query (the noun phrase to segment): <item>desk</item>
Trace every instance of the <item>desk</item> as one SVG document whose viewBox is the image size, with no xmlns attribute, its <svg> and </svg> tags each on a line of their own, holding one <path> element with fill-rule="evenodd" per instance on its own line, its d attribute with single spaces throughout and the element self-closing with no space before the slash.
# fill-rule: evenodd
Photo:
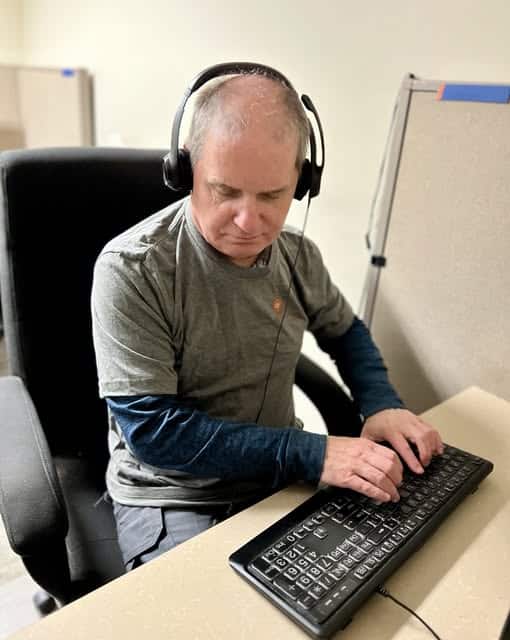
<svg viewBox="0 0 510 640">
<path fill-rule="evenodd" d="M 309 637 L 232 571 L 226 560 L 231 552 L 311 495 L 311 488 L 296 486 L 280 492 L 151 562 L 116 580 L 12 636 L 12 640 L 68 640 L 111 640 L 257 639 L 303 639 Z M 492 460 L 496 466 L 493 472 L 447 519 L 421 549 L 402 566 L 385 585 L 390 592 L 418 612 L 446 640 L 491 640 L 497 638 L 510 603 L 510 404 L 477 388 L 470 388 L 424 414 L 424 418 L 439 428 L 445 441 Z M 357 613 L 352 623 L 335 637 L 343 640 L 427 640 L 432 637 L 420 623 L 390 601 L 375 594 Z"/>
</svg>

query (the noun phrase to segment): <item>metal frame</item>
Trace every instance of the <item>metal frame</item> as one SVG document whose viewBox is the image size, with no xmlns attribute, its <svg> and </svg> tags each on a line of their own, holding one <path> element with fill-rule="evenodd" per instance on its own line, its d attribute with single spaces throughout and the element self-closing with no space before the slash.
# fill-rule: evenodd
<svg viewBox="0 0 510 640">
<path fill-rule="evenodd" d="M 382 181 L 377 186 L 374 198 L 374 213 L 376 213 L 376 231 L 374 244 L 371 248 L 371 258 L 364 284 L 359 311 L 359 315 L 369 328 L 372 323 L 380 276 L 380 271 L 384 266 L 386 259 L 384 255 L 393 205 L 396 186 L 412 94 L 413 91 L 437 91 L 441 85 L 441 81 L 431 80 L 420 80 L 410 73 L 404 76 L 397 98 L 394 117 L 389 134 L 389 144 L 382 161 L 380 173 Z"/>
</svg>

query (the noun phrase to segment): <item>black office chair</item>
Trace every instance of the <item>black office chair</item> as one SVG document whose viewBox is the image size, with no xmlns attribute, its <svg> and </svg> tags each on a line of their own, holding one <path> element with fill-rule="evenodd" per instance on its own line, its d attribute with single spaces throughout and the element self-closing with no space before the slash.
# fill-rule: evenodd
<svg viewBox="0 0 510 640">
<path fill-rule="evenodd" d="M 104 474 L 108 457 L 106 407 L 99 398 L 91 332 L 90 295 L 93 265 L 101 248 L 110 238 L 179 197 L 162 185 L 162 150 L 130 150 L 99 148 L 70 148 L 14 151 L 0 153 L 0 289 L 10 376 L 0 378 L 0 509 L 12 550 L 20 555 L 28 572 L 43 589 L 33 599 L 43 614 L 56 605 L 50 595 L 63 605 L 124 573 L 111 507 L 102 497 L 105 490 Z M 295 381 L 319 408 L 330 433 L 339 430 L 338 415 L 350 411 L 354 422 L 357 418 L 350 401 L 333 379 L 307 358 L 301 357 Z"/>
</svg>

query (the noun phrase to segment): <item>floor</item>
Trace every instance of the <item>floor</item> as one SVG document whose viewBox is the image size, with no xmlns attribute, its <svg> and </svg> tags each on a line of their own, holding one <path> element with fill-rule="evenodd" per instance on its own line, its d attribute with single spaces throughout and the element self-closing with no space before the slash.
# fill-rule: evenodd
<svg viewBox="0 0 510 640">
<path fill-rule="evenodd" d="M 10 548 L 2 521 L 0 527 L 0 640 L 4 640 L 17 630 L 37 620 L 39 616 L 32 602 L 32 596 L 38 589 L 37 585 L 33 582 L 27 573 L 21 560 Z M 0 375 L 6 375 L 7 367 L 4 340 L 0 338 Z"/>
<path fill-rule="evenodd" d="M 32 602 L 32 596 L 38 589 L 37 585 L 33 582 L 27 573 L 0 585 L 0 639 L 4 640 L 8 638 L 16 631 L 38 620 L 39 616 Z"/>
</svg>

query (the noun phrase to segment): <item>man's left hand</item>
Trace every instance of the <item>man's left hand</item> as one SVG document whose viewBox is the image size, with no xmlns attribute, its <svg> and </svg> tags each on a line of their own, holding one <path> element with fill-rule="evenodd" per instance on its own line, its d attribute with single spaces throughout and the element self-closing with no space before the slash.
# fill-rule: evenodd
<svg viewBox="0 0 510 640">
<path fill-rule="evenodd" d="M 436 429 L 408 410 L 402 409 L 386 409 L 373 415 L 366 420 L 360 436 L 376 442 L 388 441 L 414 473 L 423 473 L 424 469 L 430 462 L 433 455 L 443 453 L 443 445 L 440 435 Z M 418 449 L 419 461 L 408 443 L 414 443 Z"/>
</svg>

